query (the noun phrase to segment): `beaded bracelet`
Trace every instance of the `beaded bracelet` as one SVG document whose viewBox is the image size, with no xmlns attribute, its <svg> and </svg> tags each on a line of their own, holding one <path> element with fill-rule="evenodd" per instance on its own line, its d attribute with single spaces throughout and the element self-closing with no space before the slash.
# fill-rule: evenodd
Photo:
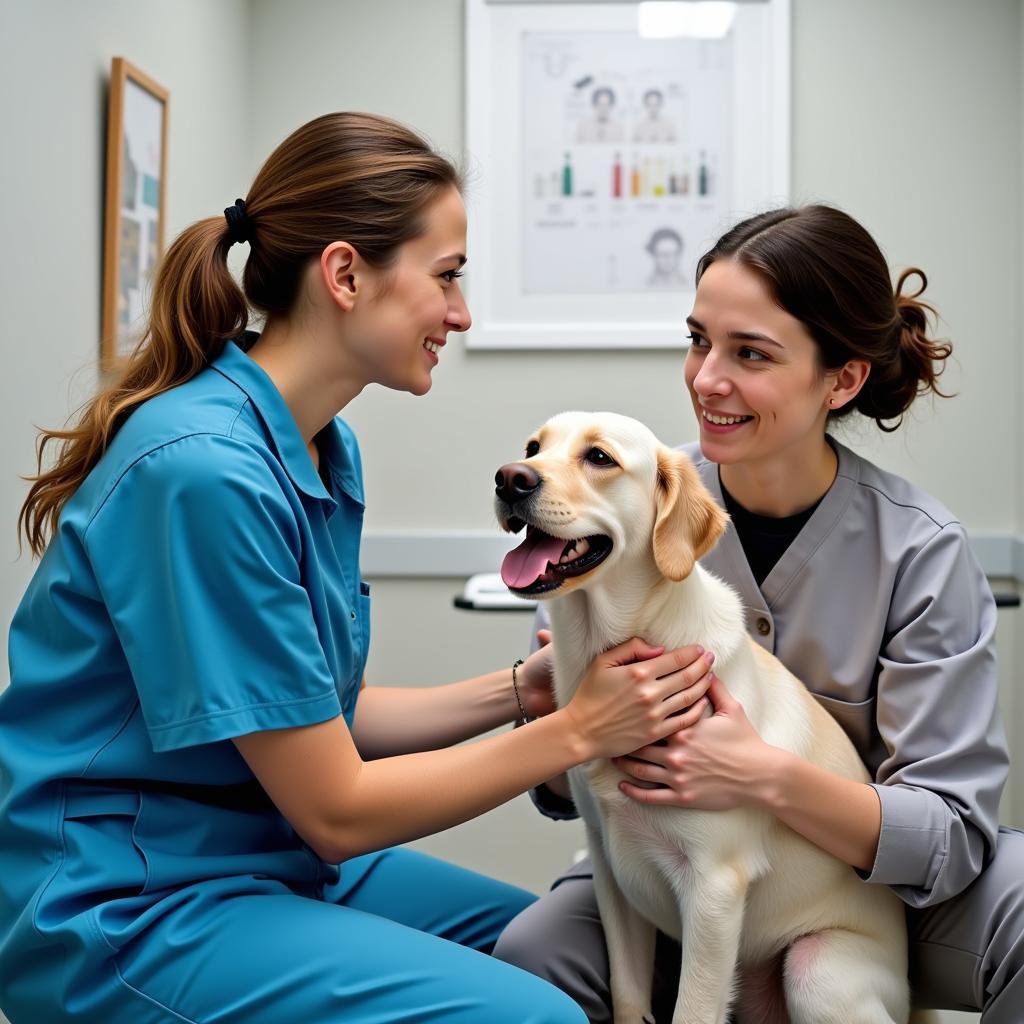
<svg viewBox="0 0 1024 1024">
<path fill-rule="evenodd" d="M 528 724 L 531 720 L 527 714 L 523 703 L 519 693 L 517 681 L 517 668 L 524 664 L 524 659 L 519 658 L 512 666 L 512 677 L 513 687 L 521 718 L 521 724 Z"/>
</svg>

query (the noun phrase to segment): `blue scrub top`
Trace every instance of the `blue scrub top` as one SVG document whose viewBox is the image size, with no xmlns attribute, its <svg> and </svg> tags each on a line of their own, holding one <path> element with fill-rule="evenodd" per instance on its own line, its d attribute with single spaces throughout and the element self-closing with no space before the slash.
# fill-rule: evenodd
<svg viewBox="0 0 1024 1024">
<path fill-rule="evenodd" d="M 359 545 L 364 506 L 359 450 L 349 426 L 337 419 L 319 435 L 322 475 L 318 475 L 292 415 L 268 376 L 243 351 L 255 336 L 249 334 L 188 383 L 147 401 L 131 415 L 69 503 L 12 622 L 9 645 L 11 685 L 0 697 L 0 979 L 13 984 L 24 958 L 52 955 L 67 969 L 79 957 L 109 956 L 166 909 L 272 883 L 314 896 L 337 877 L 337 869 L 320 861 L 273 806 L 229 739 L 254 731 L 311 724 L 344 715 L 350 726 L 369 647 L 369 590 L 359 577 Z"/>
</svg>

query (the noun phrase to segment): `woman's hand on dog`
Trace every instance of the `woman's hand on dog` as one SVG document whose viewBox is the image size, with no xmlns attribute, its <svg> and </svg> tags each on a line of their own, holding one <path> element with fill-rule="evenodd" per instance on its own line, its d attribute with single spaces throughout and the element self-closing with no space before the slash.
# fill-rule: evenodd
<svg viewBox="0 0 1024 1024">
<path fill-rule="evenodd" d="M 585 760 L 601 757 L 613 757 L 657 742 L 678 730 L 686 716 L 696 714 L 694 704 L 701 701 L 710 682 L 707 678 L 714 657 L 695 644 L 666 652 L 635 637 L 596 657 L 565 710 L 573 722 L 586 752 Z"/>
<path fill-rule="evenodd" d="M 619 787 L 622 792 L 641 803 L 710 810 L 725 810 L 756 804 L 773 748 L 763 741 L 751 724 L 742 707 L 730 694 L 720 679 L 712 675 L 707 697 L 713 709 L 711 715 L 673 733 L 665 744 L 644 746 L 625 756 L 613 759 L 617 767 L 638 783 L 622 782 Z"/>
<path fill-rule="evenodd" d="M 517 670 L 517 682 L 519 694 L 527 714 L 532 718 L 547 715 L 557 709 L 552 689 L 553 681 L 553 648 L 551 644 L 552 632 L 547 629 L 541 629 L 536 633 L 541 646 L 529 656 Z"/>
</svg>

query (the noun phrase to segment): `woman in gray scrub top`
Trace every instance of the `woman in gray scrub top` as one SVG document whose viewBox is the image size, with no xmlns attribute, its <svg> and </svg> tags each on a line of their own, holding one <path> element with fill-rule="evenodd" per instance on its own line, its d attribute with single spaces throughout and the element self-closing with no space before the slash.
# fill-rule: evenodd
<svg viewBox="0 0 1024 1024">
<path fill-rule="evenodd" d="M 864 460 L 826 433 L 831 423 L 857 412 L 892 431 L 918 394 L 932 389 L 951 346 L 928 339 L 922 272 L 906 271 L 894 292 L 882 253 L 862 226 L 832 207 L 810 206 L 760 214 L 733 227 L 699 262 L 685 379 L 700 426 L 700 442 L 687 448 L 704 481 L 732 518 L 727 533 L 702 563 L 740 592 L 752 639 L 781 658 L 847 731 L 873 776 L 872 784 L 849 782 L 764 743 L 719 679 L 704 697 L 717 713 L 676 734 L 667 746 L 649 746 L 616 761 L 626 774 L 660 788 L 621 783 L 623 791 L 642 803 L 701 808 L 760 807 L 855 868 L 868 884 L 887 884 L 907 903 L 915 1006 L 982 1011 L 985 1024 L 1010 1024 L 1024 1019 L 1024 833 L 998 827 L 998 805 L 1009 762 L 997 705 L 994 600 L 960 522 L 935 499 Z M 582 862 L 507 927 L 495 954 L 547 978 L 572 995 L 594 1022 L 610 1020 L 607 959 L 588 863 Z M 552 818 L 575 815 L 559 779 L 535 791 L 537 805 Z M 663 941 L 654 988 L 674 1000 L 673 953 Z M 909 295 L 903 287 L 915 274 L 923 287 Z"/>
</svg>

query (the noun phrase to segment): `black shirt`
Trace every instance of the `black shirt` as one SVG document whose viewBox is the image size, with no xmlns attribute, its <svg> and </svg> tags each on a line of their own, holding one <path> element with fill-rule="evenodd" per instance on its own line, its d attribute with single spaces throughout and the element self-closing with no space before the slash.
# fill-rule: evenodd
<svg viewBox="0 0 1024 1024">
<path fill-rule="evenodd" d="M 820 500 L 810 507 L 792 516 L 782 517 L 764 516 L 750 512 L 738 503 L 726 489 L 719 479 L 725 506 L 733 522 L 743 550 L 756 582 L 759 587 L 819 505 Z"/>
</svg>

